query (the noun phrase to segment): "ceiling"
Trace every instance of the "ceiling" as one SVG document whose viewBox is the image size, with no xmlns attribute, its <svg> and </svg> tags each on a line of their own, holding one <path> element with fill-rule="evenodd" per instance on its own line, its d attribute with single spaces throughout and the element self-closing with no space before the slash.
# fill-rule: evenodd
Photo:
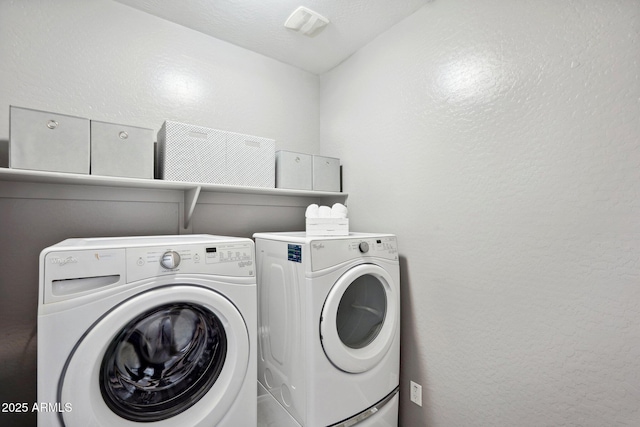
<svg viewBox="0 0 640 427">
<path fill-rule="evenodd" d="M 115 0 L 122 3 L 156 16 L 275 59 L 319 75 L 336 66 L 360 48 L 431 0 L 240 0 Z M 331 23 L 312 38 L 284 27 L 285 21 L 298 6 L 304 6 L 327 18 Z"/>
</svg>

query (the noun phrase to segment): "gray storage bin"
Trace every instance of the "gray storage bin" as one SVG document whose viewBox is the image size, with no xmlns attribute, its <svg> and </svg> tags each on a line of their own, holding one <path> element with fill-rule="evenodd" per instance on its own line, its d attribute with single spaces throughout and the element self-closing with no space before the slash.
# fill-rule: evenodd
<svg viewBox="0 0 640 427">
<path fill-rule="evenodd" d="M 340 159 L 328 157 L 313 155 L 313 190 L 322 191 L 327 191 L 340 192 Z"/>
<path fill-rule="evenodd" d="M 312 159 L 312 155 L 282 150 L 276 151 L 276 188 L 308 190 L 313 190 Z"/>
<path fill-rule="evenodd" d="M 154 141 L 152 129 L 129 126 L 91 120 L 91 175 L 98 175 L 137 178 L 153 179 L 154 169 Z"/>
<path fill-rule="evenodd" d="M 89 174 L 90 168 L 90 119 L 71 116 L 57 113 L 10 106 L 9 168 L 72 173 Z"/>
</svg>

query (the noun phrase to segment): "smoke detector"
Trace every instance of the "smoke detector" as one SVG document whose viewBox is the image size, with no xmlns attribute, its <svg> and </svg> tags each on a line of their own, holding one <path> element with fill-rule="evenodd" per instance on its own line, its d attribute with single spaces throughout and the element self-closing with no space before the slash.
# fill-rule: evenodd
<svg viewBox="0 0 640 427">
<path fill-rule="evenodd" d="M 299 32 L 307 36 L 312 37 L 320 33 L 322 30 L 330 21 L 326 18 L 316 12 L 309 9 L 303 6 L 300 6 L 289 16 L 285 23 L 285 27 Z"/>
</svg>

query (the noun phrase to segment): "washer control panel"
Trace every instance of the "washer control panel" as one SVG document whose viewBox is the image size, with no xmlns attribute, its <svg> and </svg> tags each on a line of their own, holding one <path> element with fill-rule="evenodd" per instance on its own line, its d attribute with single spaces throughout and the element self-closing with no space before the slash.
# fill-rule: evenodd
<svg viewBox="0 0 640 427">
<path fill-rule="evenodd" d="M 224 242 L 201 245 L 181 245 L 173 247 L 138 247 L 126 249 L 127 267 L 127 282 L 168 274 L 181 273 L 208 274 L 213 275 L 246 277 L 255 275 L 254 252 L 253 242 Z"/>
</svg>

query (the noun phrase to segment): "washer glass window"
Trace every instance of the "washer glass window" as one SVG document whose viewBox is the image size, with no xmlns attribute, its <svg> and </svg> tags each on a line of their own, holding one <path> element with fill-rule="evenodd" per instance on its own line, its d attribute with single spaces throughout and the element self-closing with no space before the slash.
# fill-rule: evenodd
<svg viewBox="0 0 640 427">
<path fill-rule="evenodd" d="M 227 340 L 223 325 L 218 317 L 208 309 L 195 304 L 176 303 L 163 305 L 152 309 L 131 320 L 116 336 L 107 349 L 100 368 L 100 389 L 104 400 L 113 412 L 126 419 L 139 422 L 148 422 L 166 419 L 186 410 L 198 401 L 213 385 L 221 372 L 226 356 Z"/>
<path fill-rule="evenodd" d="M 387 299 L 384 286 L 376 277 L 370 274 L 364 274 L 353 281 L 345 291 L 340 301 L 338 308 L 336 322 L 338 336 L 345 345 L 353 349 L 359 349 L 367 346 L 377 337 L 384 322 L 387 308 Z"/>
</svg>

